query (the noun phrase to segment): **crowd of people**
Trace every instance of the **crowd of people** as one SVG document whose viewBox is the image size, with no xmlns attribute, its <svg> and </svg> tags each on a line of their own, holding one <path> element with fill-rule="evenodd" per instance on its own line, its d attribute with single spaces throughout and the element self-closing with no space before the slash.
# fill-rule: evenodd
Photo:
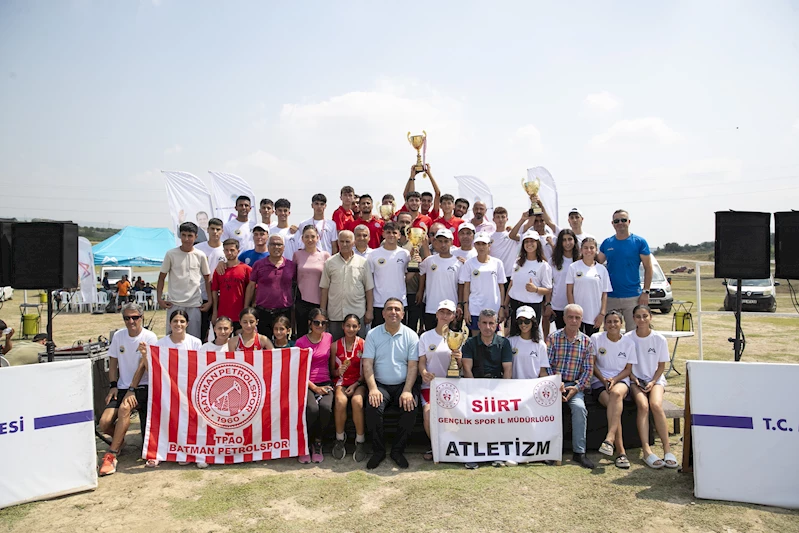
<svg viewBox="0 0 799 533">
<path fill-rule="evenodd" d="M 428 165 L 432 193 L 415 191 L 416 171 L 412 169 L 404 191 L 405 203 L 398 210 L 390 193 L 383 196 L 375 217 L 372 197 L 345 185 L 340 192 L 341 205 L 327 218 L 327 198 L 321 193 L 312 196 L 313 217 L 296 225 L 290 224 L 291 201 L 261 199 L 259 223 L 250 223 L 251 200 L 243 195 L 236 200 L 237 217 L 227 222 L 212 217 L 205 232 L 207 240 L 195 246 L 197 226 L 190 222 L 180 224 L 180 246 L 166 253 L 156 288 L 157 305 L 167 310 L 166 336 L 159 340 L 142 326 L 142 309 L 133 302 L 121 307 L 125 327 L 111 340 L 108 405 L 99 426 L 114 439 L 100 466 L 101 475 L 113 474 L 133 409 L 146 409 L 147 386 L 144 355 L 148 344 L 195 350 L 257 350 L 296 346 L 312 350 L 306 419 L 311 444 L 308 454 L 297 458 L 302 464 L 323 462 L 323 433 L 333 417 L 336 432 L 331 455 L 338 460 L 348 455 L 345 427 L 349 407 L 356 433 L 352 455 L 355 461 L 366 461 L 365 438 L 368 430 L 373 449 L 366 468 L 375 469 L 387 456 L 382 419 L 387 408 L 394 407 L 401 413 L 389 456 L 401 468 L 408 467 L 404 449 L 420 409 L 429 435 L 430 381 L 444 376 L 453 356 L 463 378 L 527 379 L 554 374 L 561 375 L 563 400 L 571 408 L 574 461 L 587 469 L 595 466 L 586 454 L 587 393 L 607 407 L 608 433 L 598 452 L 613 457 L 618 468 L 630 468 L 623 442 L 620 419 L 624 399 L 635 401 L 645 463 L 652 468 L 677 468 L 676 458 L 671 454 L 662 403 L 668 354 L 665 338 L 652 330 L 648 297 L 652 274 L 650 251 L 645 240 L 631 232 L 628 211 L 616 210 L 611 219 L 614 234 L 601 242 L 583 230 L 584 217 L 578 207 L 568 213 L 569 228 L 559 229 L 542 204 L 540 213 L 525 211 L 511 227 L 507 209 L 495 207 L 491 221 L 486 218 L 487 206 L 479 201 L 470 207 L 468 200 L 441 193 Z M 448 348 L 445 330 L 461 324 L 472 334 L 459 351 Z M 648 445 L 650 411 L 666 454 L 660 459 Z M 168 280 L 168 300 L 163 294 Z"/>
</svg>

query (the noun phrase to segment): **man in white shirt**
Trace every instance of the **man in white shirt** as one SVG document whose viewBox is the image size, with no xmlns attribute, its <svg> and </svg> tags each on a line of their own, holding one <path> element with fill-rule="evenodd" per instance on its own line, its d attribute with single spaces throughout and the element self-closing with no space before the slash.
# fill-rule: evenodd
<svg viewBox="0 0 799 533">
<path fill-rule="evenodd" d="M 261 219 L 261 223 L 266 225 L 269 228 L 273 227 L 276 224 L 271 220 L 275 210 L 274 202 L 268 198 L 262 198 L 259 203 L 259 212 Z"/>
<path fill-rule="evenodd" d="M 353 233 L 354 235 L 354 247 L 353 251 L 355 254 L 365 258 L 374 250 L 369 247 L 370 237 L 370 229 L 364 224 L 359 224 L 354 227 Z"/>
<path fill-rule="evenodd" d="M 502 261 L 506 274 L 512 272 L 520 250 L 520 241 L 509 238 L 509 231 L 507 231 L 508 213 L 504 207 L 498 207 L 494 209 L 493 219 L 497 229 L 491 236 L 490 255 Z M 507 282 L 505 288 L 507 293 Z"/>
<path fill-rule="evenodd" d="M 187 222 L 180 225 L 180 234 L 181 246 L 167 251 L 164 258 L 158 278 L 156 291 L 158 304 L 161 308 L 170 310 L 166 315 L 166 336 L 171 333 L 169 316 L 173 310 L 181 309 L 187 312 L 189 316 L 189 325 L 186 330 L 190 335 L 199 338 L 200 334 L 201 311 L 208 311 L 211 307 L 211 302 L 202 303 L 200 285 L 205 282 L 207 295 L 211 292 L 210 281 L 210 272 L 207 258 L 204 253 L 194 248 L 194 240 L 197 234 L 197 226 L 193 223 Z M 163 293 L 165 281 L 169 274 L 169 300 L 164 300 Z"/>
<path fill-rule="evenodd" d="M 326 219 L 324 213 L 327 201 L 324 194 L 318 193 L 313 195 L 312 200 L 312 207 L 314 214 L 312 218 L 304 221 L 298 226 L 298 230 L 293 238 L 297 241 L 295 249 L 302 249 L 304 245 L 301 240 L 304 228 L 309 225 L 314 225 L 317 229 L 319 237 L 317 245 L 320 250 L 328 252 L 331 256 L 338 253 L 338 231 L 335 222 L 331 219 Z"/>
<path fill-rule="evenodd" d="M 293 237 L 296 232 L 296 227 L 290 226 L 288 220 L 290 213 L 291 205 L 290 201 L 284 198 L 280 198 L 274 204 L 277 223 L 269 228 L 269 236 L 277 234 L 283 237 L 284 243 L 284 248 L 283 257 L 293 261 L 293 255 L 297 249 L 297 242 Z"/>
<path fill-rule="evenodd" d="M 383 228 L 383 242 L 381 246 L 370 253 L 367 259 L 368 264 L 373 275 L 374 283 L 374 319 L 372 329 L 383 323 L 383 307 L 388 298 L 397 298 L 402 302 L 403 308 L 407 306 L 406 280 L 407 266 L 410 260 L 410 252 L 398 246 L 400 232 L 396 222 L 387 222 Z"/>
<path fill-rule="evenodd" d="M 459 282 L 463 283 L 464 318 L 468 323 L 473 336 L 479 332 L 478 320 L 480 313 L 484 310 L 488 309 L 498 314 L 498 322 L 503 323 L 506 309 L 502 305 L 504 298 L 504 285 L 507 280 L 502 261 L 489 256 L 490 244 L 490 235 L 486 233 L 478 233 L 475 237 L 475 247 L 478 255 L 466 261 L 459 272 Z"/>
<path fill-rule="evenodd" d="M 463 263 L 467 260 L 477 255 L 477 251 L 473 246 L 475 234 L 475 226 L 469 222 L 463 222 L 458 229 L 458 235 L 460 242 L 460 248 L 452 248 L 452 255 L 458 258 Z"/>
<path fill-rule="evenodd" d="M 225 262 L 225 256 L 221 240 L 221 236 L 223 232 L 223 222 L 218 218 L 213 218 L 208 221 L 207 236 L 207 241 L 196 244 L 195 248 L 205 254 L 208 260 L 209 268 L 212 272 L 220 262 Z M 211 308 L 210 310 L 201 313 L 201 340 L 206 343 L 210 327 Z M 204 304 L 212 300 L 205 291 L 205 284 L 200 284 L 202 304 Z"/>
<path fill-rule="evenodd" d="M 426 332 L 433 329 L 437 326 L 436 314 L 439 308 L 438 303 L 445 300 L 458 301 L 459 293 L 459 273 L 463 264 L 457 258 L 452 255 L 450 250 L 453 240 L 452 232 L 446 228 L 442 228 L 437 231 L 433 243 L 436 253 L 427 257 L 420 265 L 420 279 L 416 297 L 417 304 L 421 305 L 423 300 L 426 302 L 423 320 Z"/>
<path fill-rule="evenodd" d="M 146 436 L 147 405 L 148 401 L 147 375 L 144 375 L 136 389 L 129 388 L 141 357 L 139 350 L 140 344 L 151 345 L 157 342 L 157 336 L 152 332 L 143 328 L 143 309 L 137 303 L 128 303 L 122 306 L 121 313 L 125 328 L 116 331 L 109 346 L 109 366 L 108 375 L 110 383 L 110 389 L 106 399 L 106 407 L 101 416 L 99 427 L 100 431 L 113 437 L 108 452 L 104 455 L 99 473 L 102 477 L 116 472 L 117 456 L 123 447 L 125 436 L 130 424 L 131 409 L 122 401 L 127 394 L 134 394 L 137 400 L 142 437 Z"/>
<path fill-rule="evenodd" d="M 249 220 L 249 215 L 251 208 L 251 201 L 249 197 L 241 195 L 236 199 L 235 208 L 237 212 L 237 218 L 227 221 L 224 225 L 224 229 L 220 240 L 223 241 L 229 238 L 234 238 L 240 242 L 240 251 L 243 252 L 251 249 L 254 247 L 252 239 L 252 229 L 255 223 Z"/>
</svg>

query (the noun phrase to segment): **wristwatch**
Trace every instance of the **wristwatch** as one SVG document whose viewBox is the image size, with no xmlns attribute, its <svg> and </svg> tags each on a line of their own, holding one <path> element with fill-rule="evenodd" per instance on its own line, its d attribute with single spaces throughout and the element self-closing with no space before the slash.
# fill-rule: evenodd
<svg viewBox="0 0 799 533">
<path fill-rule="evenodd" d="M 643 293 L 648 295 L 649 293 L 650 295 L 650 290 L 648 289 L 646 289 L 642 291 Z"/>
</svg>

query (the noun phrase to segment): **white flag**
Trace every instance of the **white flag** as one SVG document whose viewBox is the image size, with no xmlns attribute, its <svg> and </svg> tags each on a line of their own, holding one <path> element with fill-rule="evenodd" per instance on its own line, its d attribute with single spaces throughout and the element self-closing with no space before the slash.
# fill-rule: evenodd
<svg viewBox="0 0 799 533">
<path fill-rule="evenodd" d="M 477 200 L 485 203 L 487 208 L 486 219 L 491 221 L 493 210 L 493 196 L 488 186 L 483 181 L 476 177 L 472 176 L 455 176 L 455 179 L 458 184 L 459 192 L 459 196 L 469 201 L 472 207 Z"/>
<path fill-rule="evenodd" d="M 83 302 L 93 304 L 97 303 L 97 295 L 94 262 L 94 256 L 91 242 L 84 237 L 78 237 L 79 248 L 78 253 L 78 269 L 80 289 Z"/>
<path fill-rule="evenodd" d="M 199 178 L 188 172 L 174 171 L 162 171 L 166 179 L 167 198 L 174 230 L 179 243 L 179 225 L 184 222 L 193 222 L 199 226 L 198 236 L 196 242 L 203 242 L 207 240 L 206 233 L 209 218 L 213 212 L 211 197 L 206 186 Z"/>
<path fill-rule="evenodd" d="M 528 178 L 539 178 L 541 185 L 538 195 L 545 209 L 556 226 L 560 227 L 558 212 L 558 195 L 555 181 L 549 171 L 543 167 L 536 167 L 527 169 Z"/>
<path fill-rule="evenodd" d="M 252 223 L 258 223 L 260 219 L 254 193 L 249 184 L 242 178 L 233 174 L 212 171 L 208 171 L 212 178 L 211 185 L 215 207 L 215 217 L 220 218 L 224 223 L 236 217 L 237 213 L 235 209 L 236 198 L 243 195 L 250 197 L 252 209 L 248 217 Z"/>
</svg>

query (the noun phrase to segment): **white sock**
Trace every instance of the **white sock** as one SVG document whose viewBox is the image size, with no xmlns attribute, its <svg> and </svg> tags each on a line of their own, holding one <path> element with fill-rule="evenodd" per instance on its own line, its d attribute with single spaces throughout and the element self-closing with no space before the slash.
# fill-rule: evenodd
<svg viewBox="0 0 799 533">
<path fill-rule="evenodd" d="M 356 434 L 356 437 L 355 442 L 358 443 L 364 443 L 365 441 L 365 435 L 361 434 Z"/>
<path fill-rule="evenodd" d="M 336 439 L 340 441 L 344 441 L 346 438 L 346 437 L 345 433 L 336 433 Z"/>
</svg>

